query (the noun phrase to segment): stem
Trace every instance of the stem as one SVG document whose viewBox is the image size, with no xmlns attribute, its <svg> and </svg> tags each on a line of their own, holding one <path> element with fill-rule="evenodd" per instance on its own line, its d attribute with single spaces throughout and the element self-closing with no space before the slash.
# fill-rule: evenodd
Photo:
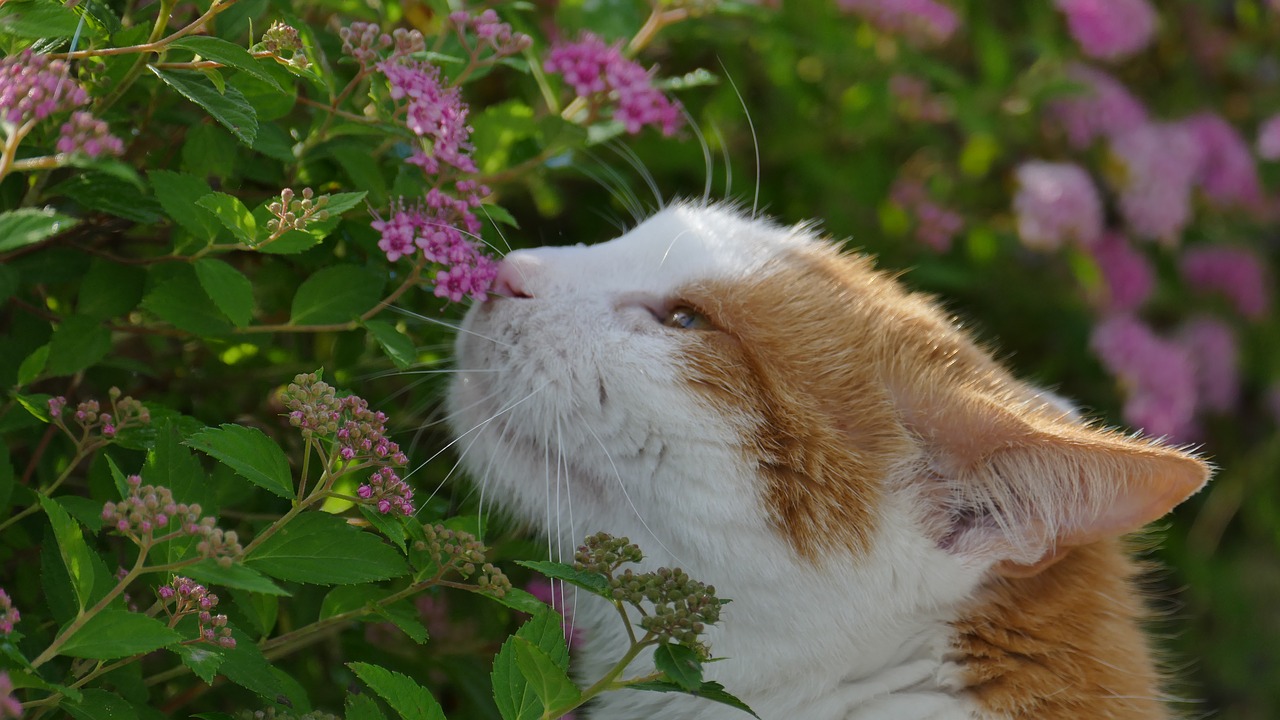
<svg viewBox="0 0 1280 720">
<path fill-rule="evenodd" d="M 138 45 L 85 50 L 63 53 L 50 53 L 48 57 L 57 59 L 72 60 L 85 58 L 161 51 L 169 44 L 200 29 L 206 22 L 235 4 L 238 0 L 216 0 L 204 14 L 186 26 L 165 37 L 161 37 L 173 6 L 176 5 L 176 0 L 163 0 L 160 16 L 147 42 Z M 168 5 L 168 12 L 163 8 Z"/>
<path fill-rule="evenodd" d="M 299 95 L 296 100 L 302 104 L 322 109 L 328 112 L 333 116 L 337 116 L 355 122 L 366 124 L 375 124 L 380 121 L 375 119 L 336 109 L 336 107 Z"/>
<path fill-rule="evenodd" d="M 353 330 L 359 327 L 362 322 L 375 316 L 393 303 L 416 282 L 420 275 L 426 260 L 420 253 L 412 270 L 401 285 L 375 307 L 361 315 L 359 320 L 349 322 L 326 325 L 299 325 L 285 324 L 250 326 L 237 329 L 240 334 L 271 332 L 341 332 Z"/>
<path fill-rule="evenodd" d="M 680 8 L 664 11 L 656 4 L 642 27 L 628 44 L 626 54 L 630 56 L 634 55 L 648 45 L 662 29 L 670 25 L 688 18 L 688 9 Z"/>
<path fill-rule="evenodd" d="M 614 682 L 637 656 L 647 647 L 657 644 L 657 640 L 651 635 L 647 635 L 642 641 L 633 644 L 617 663 L 599 680 L 587 688 L 583 690 L 578 700 L 568 705 L 548 710 L 542 716 L 543 720 L 550 720 L 561 717 L 584 704 L 589 700 L 614 686 Z"/>
<path fill-rule="evenodd" d="M 168 43 L 177 38 L 172 36 L 160 41 L 177 0 L 161 0 L 155 24 L 146 44 L 133 47 L 145 49 L 136 50 L 139 54 L 125 75 L 112 91 L 97 103 L 96 110 L 99 115 L 122 97 L 140 75 L 145 65 L 145 52 L 161 52 Z M 211 17 L 220 4 L 215 0 L 206 14 L 195 22 L 200 23 L 204 17 Z M 101 55 L 122 53 L 109 53 L 110 47 L 96 53 Z M 68 53 L 68 60 L 78 53 Z M 115 48 L 119 50 L 126 48 Z"/>
<path fill-rule="evenodd" d="M 15 129 L 12 134 L 7 136 L 3 148 L 0 152 L 0 181 L 12 169 L 18 146 L 24 137 L 35 127 L 36 121 L 34 118 L 23 125 Z"/>
<path fill-rule="evenodd" d="M 71 474 L 81 461 L 99 447 L 96 443 L 86 447 L 81 445 L 77 445 L 77 452 L 68 465 L 55 481 L 48 486 L 34 491 L 37 495 L 48 496 L 62 484 Z M 39 500 L 0 523 L 0 532 L 24 518 L 40 509 Z M 37 458 L 33 458 L 29 471 L 34 465 Z M 29 479 L 28 474 L 24 474 L 24 482 Z"/>
</svg>

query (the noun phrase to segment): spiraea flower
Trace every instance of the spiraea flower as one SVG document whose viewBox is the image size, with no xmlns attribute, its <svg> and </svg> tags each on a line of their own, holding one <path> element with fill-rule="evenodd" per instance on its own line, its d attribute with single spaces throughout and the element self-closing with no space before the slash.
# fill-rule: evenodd
<svg viewBox="0 0 1280 720">
<path fill-rule="evenodd" d="M 843 10 L 858 16 L 885 32 L 903 35 L 912 40 L 934 43 L 944 42 L 952 36 L 961 24 L 955 9 L 936 0 L 838 0 L 837 5 Z"/>
<path fill-rule="evenodd" d="M 1103 364 L 1120 382 L 1126 396 L 1123 412 L 1127 422 L 1152 436 L 1185 439 L 1191 434 L 1197 403 L 1197 386 L 1195 368 L 1189 353 L 1180 344 L 1160 337 L 1147 325 L 1132 315 L 1116 314 L 1102 321 L 1093 332 L 1091 347 Z"/>
<path fill-rule="evenodd" d="M 501 598 L 511 587 L 511 583 L 502 571 L 486 561 L 487 548 L 468 532 L 452 530 L 440 524 L 422 526 L 424 539 L 414 542 L 413 552 L 423 554 L 428 563 L 437 567 L 440 572 L 453 571 L 465 578 L 475 577 L 476 585 Z"/>
<path fill-rule="evenodd" d="M 14 606 L 10 597 L 3 588 L 0 588 L 0 636 L 7 636 L 13 632 L 15 625 L 19 622 L 21 618 L 19 610 Z"/>
<path fill-rule="evenodd" d="M 469 107 L 462 99 L 460 89 L 444 87 L 439 69 L 427 63 L 397 56 L 380 62 L 375 66 L 387 77 L 392 100 L 407 100 L 406 126 L 425 143 L 418 148 L 408 162 L 421 166 L 426 173 L 433 174 L 441 172 L 441 162 L 464 172 L 475 172 L 477 168 L 469 155 L 471 127 L 466 124 Z"/>
<path fill-rule="evenodd" d="M 1200 162 L 1197 168 L 1195 181 L 1210 204 L 1222 208 L 1234 206 L 1254 207 L 1261 203 L 1263 195 L 1256 167 L 1250 147 L 1240 132 L 1219 115 L 1203 111 L 1180 122 L 1200 148 Z"/>
<path fill-rule="evenodd" d="M 101 514 L 105 526 L 137 543 L 146 544 L 160 537 L 184 535 L 200 538 L 196 548 L 203 557 L 215 559 L 220 565 L 228 566 L 244 552 L 235 533 L 217 528 L 215 518 L 203 515 L 203 508 L 197 503 L 177 503 L 171 490 L 163 486 L 144 485 L 140 476 L 132 475 L 126 478 L 127 496 L 118 502 L 108 502 L 104 504 Z"/>
<path fill-rule="evenodd" d="M 228 620 L 226 614 L 213 614 L 219 603 L 219 597 L 200 584 L 186 577 L 176 576 L 168 584 L 157 588 L 156 592 L 172 627 L 180 618 L 195 614 L 198 624 L 197 640 L 233 649 L 236 645 L 231 628 L 227 626 Z"/>
<path fill-rule="evenodd" d="M 397 444 L 388 438 L 386 426 L 387 416 L 381 412 L 372 411 L 364 399 L 353 395 L 337 398 L 336 390 L 314 373 L 297 375 L 280 397 L 287 410 L 290 424 L 301 429 L 305 438 L 333 438 L 340 458 L 347 461 L 367 461 L 395 466 L 405 466 L 409 460 Z"/>
<path fill-rule="evenodd" d="M 1028 161 L 1019 166 L 1016 172 L 1018 189 L 1013 202 L 1020 239 L 1028 246 L 1039 249 L 1054 249 L 1071 240 L 1088 245 L 1098 240 L 1103 230 L 1102 200 L 1095 185 L 1087 172 L 1075 163 L 1054 163 L 1039 161 Z"/>
<path fill-rule="evenodd" d="M 1271 302 L 1270 281 L 1260 259 L 1250 250 L 1240 247 L 1201 246 L 1188 249 L 1181 257 L 1181 273 L 1188 285 L 1201 292 L 1214 292 L 1225 296 L 1244 317 L 1253 320 L 1261 319 L 1268 312 Z"/>
<path fill-rule="evenodd" d="M 275 237 L 290 230 L 305 230 L 307 223 L 313 220 L 322 221 L 328 218 L 328 213 L 324 208 L 328 203 L 329 197 L 326 193 L 316 197 L 310 187 L 302 189 L 301 198 L 290 188 L 283 188 L 280 199 L 269 204 L 268 211 L 274 216 L 267 224 L 267 228 Z"/>
<path fill-rule="evenodd" d="M 91 158 L 122 155 L 124 151 L 123 141 L 111 134 L 106 123 L 83 111 L 73 112 L 70 120 L 61 126 L 61 133 L 56 145 L 57 151 L 61 153 L 86 155 Z"/>
<path fill-rule="evenodd" d="M 889 83 L 889 92 L 896 102 L 895 108 L 899 115 L 909 120 L 937 123 L 947 122 L 954 116 L 952 104 L 946 96 L 933 93 L 925 80 L 917 77 L 900 73 L 891 77 Z"/>
<path fill-rule="evenodd" d="M 1086 56 L 1106 60 L 1117 60 L 1138 52 L 1149 44 L 1154 36 L 1158 17 L 1148 0 L 1055 0 L 1055 4 L 1065 15 L 1070 33 Z"/>
<path fill-rule="evenodd" d="M 13 683 L 7 672 L 0 671 L 0 720 L 16 720 L 22 717 L 23 711 L 21 702 L 12 694 L 14 689 Z"/>
<path fill-rule="evenodd" d="M 945 206 L 932 198 L 922 182 L 917 178 L 905 174 L 896 181 L 890 191 L 890 200 L 910 216 L 914 224 L 914 233 L 917 240 L 940 253 L 949 250 L 955 237 L 964 228 L 964 218 L 956 211 Z"/>
<path fill-rule="evenodd" d="M 545 60 L 544 70 L 561 75 L 574 90 L 577 96 L 591 100 L 599 108 L 612 108 L 612 118 L 622 123 L 628 133 L 636 134 L 646 125 L 653 125 L 669 136 L 674 134 L 683 122 L 679 106 L 653 85 L 651 73 L 638 64 L 624 57 L 619 44 L 609 45 L 595 35 L 586 32 L 578 42 L 560 44 L 553 48 Z"/>
<path fill-rule="evenodd" d="M 1177 340 L 1190 356 L 1195 372 L 1198 402 L 1202 408 L 1214 412 L 1227 412 L 1233 410 L 1239 397 L 1240 385 L 1239 352 L 1235 332 L 1228 324 L 1219 319 L 1204 314 L 1193 318 L 1184 323 L 1177 333 Z"/>
<path fill-rule="evenodd" d="M 77 437 L 68 424 L 68 415 L 71 422 L 80 428 L 79 438 L 85 438 L 95 434 L 106 440 L 114 439 L 120 431 L 130 427 L 150 424 L 151 420 L 149 410 L 139 401 L 129 396 L 123 396 L 118 388 L 112 387 L 109 391 L 110 409 L 104 412 L 98 400 L 87 400 L 79 403 L 71 414 L 65 412 L 68 402 L 64 396 L 57 396 L 49 399 L 47 403 L 52 421 L 73 437 Z"/>
<path fill-rule="evenodd" d="M 1268 160 L 1280 160 L 1280 114 L 1276 114 L 1263 121 L 1258 131 L 1257 150 L 1259 157 Z"/>
<path fill-rule="evenodd" d="M 1118 192 L 1121 212 L 1134 234 L 1140 237 L 1175 243 L 1191 218 L 1191 191 L 1201 165 L 1202 149 L 1186 129 L 1176 124 L 1150 123 L 1116 136 L 1111 143 L 1112 164 L 1110 177 Z"/>
<path fill-rule="evenodd" d="M 1099 241 L 1088 248 L 1100 270 L 1103 281 L 1103 296 L 1100 303 L 1104 309 L 1115 312 L 1125 312 L 1137 310 L 1150 296 L 1156 284 L 1155 271 L 1147 257 L 1139 251 L 1119 232 L 1104 232 Z"/>
<path fill-rule="evenodd" d="M 363 22 L 356 22 L 340 29 L 339 36 L 343 43 L 341 52 L 351 57 L 360 65 L 363 71 L 369 71 L 384 57 L 393 58 L 425 51 L 425 40 L 420 31 L 398 28 L 389 33 L 382 31 L 377 24 Z"/>
<path fill-rule="evenodd" d="M 1110 138 L 1147 124 L 1147 113 L 1145 107 L 1124 85 L 1106 72 L 1082 63 L 1073 63 L 1066 68 L 1066 79 L 1079 86 L 1078 90 L 1050 102 L 1047 107 L 1047 116 L 1065 132 L 1069 144 L 1076 149 L 1086 148 L 1099 138 Z"/>
<path fill-rule="evenodd" d="M 72 110 L 88 102 L 88 96 L 77 80 L 70 76 L 70 67 L 65 61 L 52 59 L 27 49 L 0 60 L 0 124 L 15 126 L 42 120 L 53 114 Z M 5 134 L 11 134 L 13 130 L 5 127 Z"/>
<path fill-rule="evenodd" d="M 474 54 L 486 48 L 492 52 L 495 57 L 503 57 L 520 53 L 532 44 L 532 38 L 523 33 L 514 32 L 509 24 L 501 22 L 497 13 L 491 9 L 487 9 L 476 15 L 463 11 L 453 12 L 449 17 L 463 42 Z M 474 47 L 468 36 L 475 36 Z"/>
<path fill-rule="evenodd" d="M 412 503 L 413 491 L 390 467 L 384 467 L 372 474 L 369 481 L 358 488 L 357 495 L 375 506 L 380 513 L 385 514 L 395 511 L 406 516 L 412 515 L 415 509 Z"/>
</svg>

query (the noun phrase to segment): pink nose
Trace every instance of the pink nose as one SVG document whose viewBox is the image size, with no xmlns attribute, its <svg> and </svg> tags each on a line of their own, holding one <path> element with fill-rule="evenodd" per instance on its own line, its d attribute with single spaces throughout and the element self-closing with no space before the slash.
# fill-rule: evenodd
<svg viewBox="0 0 1280 720">
<path fill-rule="evenodd" d="M 497 295 L 510 298 L 530 298 L 534 295 L 529 291 L 530 284 L 537 271 L 539 263 L 528 253 L 515 252 L 510 254 L 499 263 L 497 275 L 492 286 L 491 292 Z"/>
</svg>

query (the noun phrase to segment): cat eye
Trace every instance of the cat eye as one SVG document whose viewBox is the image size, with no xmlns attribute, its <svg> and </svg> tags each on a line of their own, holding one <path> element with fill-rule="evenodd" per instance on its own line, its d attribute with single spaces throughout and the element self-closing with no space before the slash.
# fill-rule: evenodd
<svg viewBox="0 0 1280 720">
<path fill-rule="evenodd" d="M 662 322 L 668 327 L 679 329 L 701 330 L 712 328 L 711 324 L 705 316 L 692 308 L 683 305 L 679 305 L 672 308 L 666 315 Z"/>
</svg>

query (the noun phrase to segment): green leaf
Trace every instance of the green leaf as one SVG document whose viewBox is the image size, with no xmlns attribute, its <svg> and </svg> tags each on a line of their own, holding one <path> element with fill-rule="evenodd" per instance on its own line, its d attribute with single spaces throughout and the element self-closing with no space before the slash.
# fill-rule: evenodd
<svg viewBox="0 0 1280 720">
<path fill-rule="evenodd" d="M 222 39 L 209 36 L 187 36 L 169 44 L 169 48 L 180 48 L 190 50 L 206 59 L 215 61 L 224 65 L 238 69 L 273 86 L 277 89 L 283 91 L 279 83 L 263 69 L 256 58 L 245 48 Z"/>
<path fill-rule="evenodd" d="M 257 485 L 283 498 L 292 498 L 294 494 L 292 473 L 287 458 L 282 450 L 267 436 L 255 428 L 232 424 L 224 424 L 218 428 L 207 428 L 189 438 L 185 444 L 215 458 L 234 469 L 238 474 Z"/>
<path fill-rule="evenodd" d="M 533 643 L 517 634 L 510 639 L 514 644 L 517 666 L 533 691 L 547 710 L 571 705 L 581 699 L 581 693 L 569 678 L 566 670 L 562 668 L 550 657 Z"/>
<path fill-rule="evenodd" d="M 274 240 L 260 244 L 255 249 L 264 254 L 298 254 L 319 244 L 323 240 L 305 231 L 297 230 L 288 230 Z"/>
<path fill-rule="evenodd" d="M 703 668 L 697 654 L 689 648 L 682 645 L 671 643 L 665 643 L 658 646 L 654 654 L 655 667 L 666 674 L 669 679 L 689 692 L 698 691 L 702 685 Z"/>
<path fill-rule="evenodd" d="M 375 535 L 355 529 L 340 518 L 322 512 L 309 512 L 299 515 L 258 547 L 245 561 L 249 566 L 278 579 L 321 585 L 348 585 L 387 579 L 403 575 L 408 569 L 396 550 L 378 539 Z"/>
<path fill-rule="evenodd" d="M 79 700 L 64 699 L 59 706 L 71 716 L 77 720 L 129 720 L 138 718 L 137 710 L 127 701 L 118 695 L 99 689 L 89 689 L 83 691 L 82 696 Z"/>
<path fill-rule="evenodd" d="M 363 609 L 372 614 L 373 604 L 389 595 L 392 592 L 372 584 L 337 586 L 327 594 L 321 604 L 319 619 L 325 619 L 337 615 Z"/>
<path fill-rule="evenodd" d="M 36 243 L 73 227 L 80 222 L 75 218 L 61 214 L 49 208 L 23 208 L 0 213 L 0 253 Z"/>
<path fill-rule="evenodd" d="M 256 642 L 244 633 L 234 628 L 232 637 L 236 639 L 236 647 L 230 648 L 208 646 L 224 657 L 224 662 L 219 668 L 219 672 L 232 682 L 256 693 L 269 701 L 275 701 L 286 693 L 286 686 L 273 671 L 273 667 L 265 657 Z"/>
<path fill-rule="evenodd" d="M 107 213 L 139 223 L 149 224 L 159 221 L 162 216 L 162 208 L 155 199 L 147 195 L 132 183 L 124 182 L 111 174 L 98 171 L 87 171 L 73 174 L 69 179 L 58 184 L 47 192 L 63 194 L 85 207 Z"/>
<path fill-rule="evenodd" d="M 121 316 L 134 309 L 142 298 L 146 275 L 144 269 L 134 266 L 120 264 L 96 258 L 91 261 L 89 269 L 80 285 L 76 307 L 77 314 L 93 318 L 106 319 Z"/>
<path fill-rule="evenodd" d="M 345 720 L 386 720 L 384 716 L 373 699 L 367 695 L 361 694 L 348 694 L 345 709 Z"/>
<path fill-rule="evenodd" d="M 355 187 L 367 188 L 370 198 L 370 202 L 377 206 L 386 204 L 388 186 L 380 165 L 370 161 L 377 142 L 347 139 L 329 146 L 328 154 L 336 160 Z"/>
<path fill-rule="evenodd" d="M 504 720 L 536 720 L 542 716 L 544 706 L 538 694 L 534 691 L 519 664 L 515 640 L 519 638 L 530 643 L 549 659 L 558 670 L 568 671 L 568 650 L 564 635 L 563 621 L 560 615 L 546 605 L 534 600 L 537 604 L 534 616 L 504 643 L 494 660 L 491 676 L 495 701 Z"/>
<path fill-rule="evenodd" d="M 253 569 L 241 564 L 233 564 L 224 568 L 213 559 L 207 559 L 183 569 L 182 573 L 203 583 L 248 591 L 261 594 L 276 596 L 290 596 L 289 592 L 279 587 L 275 582 Z"/>
<path fill-rule="evenodd" d="M 685 693 L 733 707 L 759 718 L 744 702 L 726 691 L 720 683 L 708 681 L 703 683 L 697 690 L 690 692 L 674 682 L 658 681 L 630 684 L 626 687 L 633 689 L 665 693 L 672 692 Z"/>
<path fill-rule="evenodd" d="M 405 720 L 446 720 L 443 711 L 430 692 L 405 675 L 368 663 L 353 662 L 347 664 L 351 670 Z"/>
<path fill-rule="evenodd" d="M 110 454 L 104 453 L 103 456 L 108 464 L 109 470 L 118 493 L 121 498 L 125 497 L 129 494 L 129 490 L 126 477 Z"/>
<path fill-rule="evenodd" d="M 481 212 L 494 224 L 501 223 L 514 228 L 519 229 L 519 224 L 515 218 L 503 206 L 488 204 L 484 204 L 480 206 Z"/>
<path fill-rule="evenodd" d="M 382 606 L 375 608 L 375 612 L 381 617 L 392 624 L 417 644 L 424 644 L 429 638 L 428 630 L 422 623 L 417 609 L 406 603 L 399 603 L 388 606 Z"/>
<path fill-rule="evenodd" d="M 211 684 L 219 669 L 225 660 L 225 656 L 214 650 L 213 646 L 203 643 L 191 644 L 193 645 L 180 644 L 170 649 L 181 658 L 182 662 L 207 684 Z"/>
<path fill-rule="evenodd" d="M 79 315 L 73 315 L 64 319 L 50 340 L 50 350 L 47 371 L 52 376 L 71 375 L 95 364 L 106 356 L 111 347 L 111 333 L 98 319 Z"/>
<path fill-rule="evenodd" d="M 548 561 L 517 561 L 517 564 L 539 572 L 549 578 L 563 580 L 599 596 L 612 600 L 611 588 L 606 578 L 599 574 L 580 571 L 570 565 Z"/>
<path fill-rule="evenodd" d="M 33 416 L 45 423 L 49 423 L 53 420 L 49 414 L 48 401 L 52 396 L 45 394 L 24 395 L 14 394 L 14 398 Z"/>
<path fill-rule="evenodd" d="M 197 204 L 198 200 L 212 193 L 212 189 L 204 179 L 188 174 L 162 170 L 153 170 L 148 172 L 148 178 L 156 198 L 170 218 L 198 239 L 208 242 L 213 240 L 219 232 L 220 222 L 212 213 Z"/>
<path fill-rule="evenodd" d="M 252 318 L 254 306 L 253 288 L 250 280 L 232 266 L 220 260 L 206 258 L 197 261 L 194 265 L 199 281 L 206 292 L 223 313 L 238 327 L 246 327 Z"/>
<path fill-rule="evenodd" d="M 142 474 L 148 483 L 168 487 L 173 493 L 176 503 L 201 503 L 205 514 L 214 514 L 217 510 L 213 507 L 215 494 L 200 463 L 183 444 L 183 433 L 175 418 L 154 418 L 152 424 L 156 442 L 148 452 Z"/>
<path fill-rule="evenodd" d="M 366 520 L 385 537 L 397 545 L 402 552 L 406 552 L 406 532 L 404 524 L 406 520 L 405 516 L 391 513 L 385 514 L 379 512 L 374 508 L 367 505 L 359 505 L 359 510 Z"/>
<path fill-rule="evenodd" d="M 13 665 L 4 671 L 9 674 L 12 684 L 15 689 L 31 688 L 60 693 L 73 702 L 78 702 L 83 696 L 80 690 L 48 682 L 34 673 L 16 669 Z M 22 667 L 30 667 L 29 663 L 19 655 L 15 657 L 9 652 L 16 653 L 16 649 L 8 642 L 2 644 L 6 653 Z"/>
<path fill-rule="evenodd" d="M 73 12 L 59 3 L 42 0 L 12 0 L 0 6 L 0 35 L 31 39 L 66 37 L 75 34 L 80 18 Z M 0 237 L 5 236 L 0 231 Z"/>
<path fill-rule="evenodd" d="M 232 327 L 201 287 L 194 268 L 184 263 L 176 266 L 155 265 L 151 270 L 154 286 L 143 299 L 142 307 L 166 322 L 182 330 L 203 336 L 216 336 L 231 333 Z"/>
<path fill-rule="evenodd" d="M 331 217 L 340 215 L 361 205 L 368 193 L 364 191 L 358 192 L 334 193 L 329 195 L 328 200 L 323 208 Z"/>
<path fill-rule="evenodd" d="M 182 636 L 162 622 L 142 614 L 121 610 L 107 609 L 96 614 L 77 630 L 60 650 L 61 654 L 73 657 L 108 660 L 149 652 L 182 641 Z"/>
<path fill-rule="evenodd" d="M 337 265 L 321 269 L 301 284 L 293 298 L 290 323 L 296 325 L 327 324 L 341 323 L 353 320 L 376 305 L 381 298 L 384 281 L 361 267 L 350 265 Z"/>
<path fill-rule="evenodd" d="M 256 220 L 248 209 L 238 198 L 224 193 L 215 192 L 198 199 L 195 204 L 208 211 L 224 226 L 228 229 L 239 242 L 247 246 L 254 245 L 257 232 Z"/>
<path fill-rule="evenodd" d="M 223 93 L 202 73 L 182 70 L 164 70 L 148 65 L 149 69 L 164 82 L 188 99 L 202 107 L 246 145 L 252 146 L 258 130 L 258 121 L 255 111 L 240 91 L 233 87 L 227 87 Z"/>
<path fill-rule="evenodd" d="M 84 538 L 81 527 L 57 501 L 40 494 L 39 501 L 50 521 L 60 554 L 76 595 L 81 611 L 88 605 L 95 580 L 95 575 L 91 552 Z"/>
<path fill-rule="evenodd" d="M 17 380 L 17 386 L 22 387 L 30 384 L 41 376 L 46 368 L 50 350 L 49 343 L 37 348 L 23 360 L 18 369 Z"/>
<path fill-rule="evenodd" d="M 388 357 L 400 369 L 406 369 L 412 366 L 416 361 L 416 350 L 411 340 L 397 329 L 393 323 L 381 320 L 369 320 L 364 323 L 366 328 L 378 343 Z"/>
</svg>

